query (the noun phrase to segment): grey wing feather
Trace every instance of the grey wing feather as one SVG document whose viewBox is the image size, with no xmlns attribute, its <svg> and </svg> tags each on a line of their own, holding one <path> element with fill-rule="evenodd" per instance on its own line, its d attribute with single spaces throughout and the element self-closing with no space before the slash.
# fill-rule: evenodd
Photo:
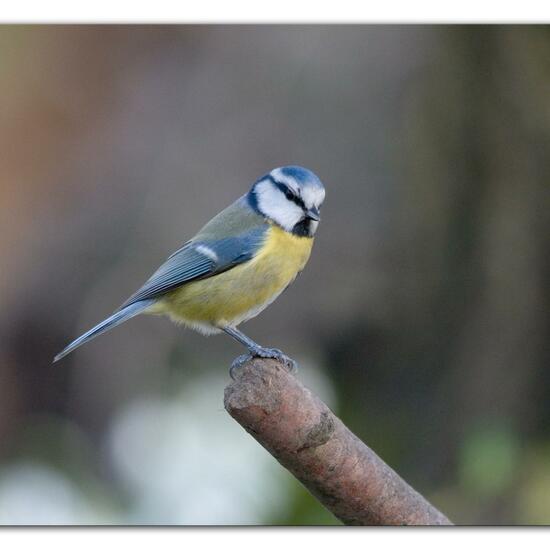
<svg viewBox="0 0 550 550">
<path fill-rule="evenodd" d="M 263 225 L 249 230 L 242 234 L 218 240 L 203 239 L 190 241 L 170 256 L 142 287 L 123 304 L 121 308 L 140 301 L 157 298 L 170 291 L 188 282 L 216 275 L 251 259 L 262 244 L 267 226 Z M 201 247 L 206 247 L 210 253 L 208 255 L 201 251 Z"/>
</svg>

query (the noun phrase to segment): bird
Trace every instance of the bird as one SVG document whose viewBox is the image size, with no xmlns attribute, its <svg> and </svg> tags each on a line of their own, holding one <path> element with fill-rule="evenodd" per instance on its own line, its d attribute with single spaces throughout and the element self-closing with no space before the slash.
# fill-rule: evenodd
<svg viewBox="0 0 550 550">
<path fill-rule="evenodd" d="M 237 358 L 231 366 L 230 375 L 234 379 L 235 370 L 252 357 L 271 358 L 279 361 L 290 370 L 295 370 L 297 364 L 278 349 L 262 347 L 238 329 L 238 325 L 258 315 L 278 297 L 296 278 L 308 261 L 320 220 L 320 211 L 325 198 L 325 188 L 319 177 L 307 168 L 290 165 L 276 168 L 259 178 L 246 193 L 214 217 L 193 237 L 171 255 L 136 292 L 129 297 L 113 314 L 66 346 L 54 359 L 55 363 L 85 343 L 139 314 L 166 315 L 174 321 L 207 335 L 225 332 L 248 349 L 248 353 Z"/>
</svg>

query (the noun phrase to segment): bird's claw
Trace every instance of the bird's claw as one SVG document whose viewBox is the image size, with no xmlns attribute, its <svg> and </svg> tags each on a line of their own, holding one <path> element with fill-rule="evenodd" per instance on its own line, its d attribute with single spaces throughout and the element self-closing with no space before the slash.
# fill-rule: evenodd
<svg viewBox="0 0 550 550">
<path fill-rule="evenodd" d="M 265 348 L 260 347 L 249 350 L 253 356 L 264 358 L 269 358 L 274 359 L 283 364 L 288 371 L 292 373 L 297 372 L 297 364 L 294 360 L 287 356 L 280 350 L 272 348 Z"/>
<path fill-rule="evenodd" d="M 229 373 L 232 380 L 236 380 L 235 374 L 236 370 L 240 369 L 243 365 L 251 359 L 252 359 L 252 355 L 250 354 L 245 354 L 237 357 L 233 362 L 229 370 Z"/>
<path fill-rule="evenodd" d="M 297 372 L 298 367 L 296 361 L 287 356 L 280 350 L 272 348 L 264 348 L 259 346 L 249 349 L 249 354 L 242 355 L 236 358 L 231 365 L 229 373 L 231 378 L 235 381 L 235 371 L 241 367 L 251 359 L 255 357 L 275 359 L 283 365 L 289 373 L 293 374 Z"/>
</svg>

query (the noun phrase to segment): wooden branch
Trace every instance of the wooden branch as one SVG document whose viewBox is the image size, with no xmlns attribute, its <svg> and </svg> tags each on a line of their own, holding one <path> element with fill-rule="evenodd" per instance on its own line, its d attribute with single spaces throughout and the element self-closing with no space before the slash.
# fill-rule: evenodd
<svg viewBox="0 0 550 550">
<path fill-rule="evenodd" d="M 451 525 L 450 521 L 413 489 L 345 426 L 322 401 L 305 387 L 277 361 L 254 358 L 235 371 L 236 379 L 226 386 L 224 404 L 229 414 L 238 422 L 287 469 L 330 511 L 346 525 Z"/>
</svg>

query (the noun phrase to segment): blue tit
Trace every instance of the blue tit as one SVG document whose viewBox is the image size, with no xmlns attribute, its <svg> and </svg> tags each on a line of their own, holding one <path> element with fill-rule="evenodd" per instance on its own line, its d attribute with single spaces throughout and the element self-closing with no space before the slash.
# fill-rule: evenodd
<svg viewBox="0 0 550 550">
<path fill-rule="evenodd" d="M 191 239 L 169 257 L 140 288 L 109 317 L 71 343 L 54 358 L 54 363 L 84 343 L 141 313 L 168 315 L 171 319 L 206 334 L 225 332 L 247 348 L 249 355 L 277 359 L 291 367 L 295 364 L 278 350 L 262 347 L 237 329 L 238 325 L 256 316 L 277 298 L 294 280 L 308 261 L 320 219 L 320 209 L 325 197 L 325 189 L 318 177 L 310 170 L 297 166 L 287 166 L 273 170 L 256 181 L 249 192 L 218 214 Z M 234 367 L 248 359 L 248 355 L 239 358 Z"/>
</svg>

